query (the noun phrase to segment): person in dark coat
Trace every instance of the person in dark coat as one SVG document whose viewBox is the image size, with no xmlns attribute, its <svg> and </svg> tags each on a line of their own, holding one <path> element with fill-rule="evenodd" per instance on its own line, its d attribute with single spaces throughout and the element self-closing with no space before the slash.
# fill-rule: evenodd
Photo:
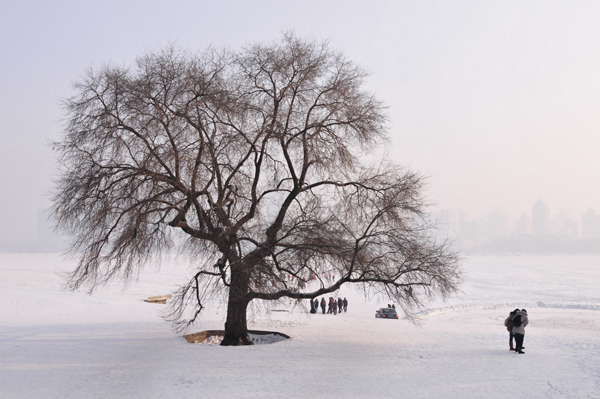
<svg viewBox="0 0 600 399">
<path fill-rule="evenodd" d="M 525 352 L 522 351 L 525 332 L 525 328 L 528 324 L 528 319 L 527 310 L 523 309 L 518 311 L 513 318 L 513 332 L 515 339 L 516 343 L 515 352 L 522 354 Z M 514 319 L 518 316 L 520 316 L 521 323 L 518 327 L 514 325 Z"/>
<path fill-rule="evenodd" d="M 327 313 L 330 314 L 333 312 L 333 298 L 331 297 L 329 297 Z"/>
<path fill-rule="evenodd" d="M 336 315 L 337 315 L 337 311 L 338 307 L 337 302 L 334 298 L 333 300 L 332 305 L 333 310 L 333 314 Z"/>
<path fill-rule="evenodd" d="M 339 297 L 337 303 L 338 301 L 338 313 L 342 313 L 343 309 L 343 301 L 341 297 Z"/>
<path fill-rule="evenodd" d="M 514 350 L 513 342 L 514 336 L 513 331 L 512 333 L 513 326 L 512 321 L 516 313 L 517 312 L 521 310 L 519 309 L 515 309 L 509 313 L 509 316 L 505 319 L 504 324 L 504 325 L 507 329 L 509 333 L 509 350 Z"/>
<path fill-rule="evenodd" d="M 315 299 L 313 302 L 313 299 L 310 299 L 311 308 L 310 312 L 311 314 L 315 314 L 317 312 L 318 306 L 318 299 Z"/>
<path fill-rule="evenodd" d="M 324 297 L 323 297 L 320 304 L 322 311 L 323 314 L 325 314 L 326 302 Z"/>
<path fill-rule="evenodd" d="M 344 312 L 348 312 L 347 311 L 348 302 L 346 298 L 344 298 L 343 301 L 343 306 Z"/>
</svg>

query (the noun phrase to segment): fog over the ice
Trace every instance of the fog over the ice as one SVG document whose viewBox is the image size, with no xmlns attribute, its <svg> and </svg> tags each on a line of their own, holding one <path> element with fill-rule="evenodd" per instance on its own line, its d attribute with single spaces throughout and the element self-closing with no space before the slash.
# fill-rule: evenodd
<svg viewBox="0 0 600 399">
<path fill-rule="evenodd" d="M 192 51 L 210 45 L 236 47 L 253 42 L 275 40 L 282 31 L 293 30 L 301 36 L 330 40 L 331 45 L 371 72 L 368 87 L 389 106 L 391 144 L 388 150 L 391 159 L 430 176 L 429 197 L 440 209 L 449 208 L 465 212 L 469 218 L 480 218 L 493 209 L 504 209 L 511 220 L 530 210 L 541 197 L 554 213 L 564 209 L 577 221 L 590 206 L 600 212 L 600 2 L 594 1 L 412 1 L 186 1 L 126 1 L 105 0 L 101 2 L 49 1 L 5 1 L 0 8 L 0 138 L 0 241 L 35 240 L 37 211 L 47 207 L 56 163 L 48 142 L 60 138 L 64 114 L 59 101 L 71 94 L 71 85 L 86 68 L 107 62 L 132 65 L 137 55 L 174 43 Z"/>
</svg>

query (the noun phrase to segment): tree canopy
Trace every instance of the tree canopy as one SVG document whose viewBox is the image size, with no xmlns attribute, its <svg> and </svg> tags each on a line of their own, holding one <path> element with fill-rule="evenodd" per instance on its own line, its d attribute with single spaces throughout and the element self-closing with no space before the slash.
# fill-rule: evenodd
<svg viewBox="0 0 600 399">
<path fill-rule="evenodd" d="M 205 298 L 223 291 L 228 297 L 224 345 L 251 344 L 247 336 L 246 309 L 250 301 L 314 297 L 337 290 L 345 283 L 355 283 L 395 300 L 408 315 L 433 294 L 450 295 L 460 283 L 457 259 L 445 243 L 435 243 L 426 216 L 422 177 L 384 159 L 374 164 L 365 162 L 366 156 L 387 142 L 385 106 L 363 87 L 367 73 L 325 43 L 302 39 L 289 32 L 273 43 L 252 45 L 237 51 L 208 49 L 195 54 L 171 47 L 139 57 L 133 67 L 105 66 L 89 70 L 75 85 L 75 95 L 64 101 L 68 116 L 64 137 L 54 145 L 60 156 L 61 173 L 56 186 L 53 210 L 59 228 L 73 236 L 72 252 L 80 259 L 69 280 L 71 288 L 94 287 L 110 280 L 134 278 L 152 256 L 186 240 L 185 251 L 198 255 L 195 274 L 175 295 L 169 319 L 182 330 L 199 317 Z"/>
</svg>

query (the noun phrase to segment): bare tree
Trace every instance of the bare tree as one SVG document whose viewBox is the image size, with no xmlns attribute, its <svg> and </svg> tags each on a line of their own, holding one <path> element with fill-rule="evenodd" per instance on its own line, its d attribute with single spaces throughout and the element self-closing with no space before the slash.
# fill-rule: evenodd
<svg viewBox="0 0 600 399">
<path fill-rule="evenodd" d="M 186 237 L 186 250 L 200 255 L 195 275 L 176 293 L 169 319 L 182 330 L 198 318 L 206 298 L 218 291 L 229 295 L 223 345 L 251 344 L 247 334 L 246 311 L 251 300 L 305 299 L 336 291 L 345 283 L 362 283 L 364 290 L 374 290 L 400 304 L 408 315 L 427 298 L 438 293 L 444 296 L 454 293 L 460 280 L 456 256 L 443 244 L 436 244 L 429 234 L 430 226 L 425 217 L 421 177 L 384 160 L 369 166 L 363 156 L 387 141 L 385 107 L 363 88 L 365 72 L 324 43 L 299 39 L 293 34 L 286 34 L 273 44 L 257 44 L 236 52 L 209 50 L 194 55 L 172 48 L 142 56 L 132 68 L 108 66 L 89 71 L 75 86 L 76 95 L 65 101 L 69 119 L 63 140 L 54 144 L 63 167 L 55 192 L 53 212 L 60 229 L 74 236 L 71 250 L 80 260 L 69 280 L 72 290 L 85 285 L 93 288 L 114 279 L 130 280 L 151 257 Z M 320 285 L 304 283 L 314 277 Z"/>
</svg>

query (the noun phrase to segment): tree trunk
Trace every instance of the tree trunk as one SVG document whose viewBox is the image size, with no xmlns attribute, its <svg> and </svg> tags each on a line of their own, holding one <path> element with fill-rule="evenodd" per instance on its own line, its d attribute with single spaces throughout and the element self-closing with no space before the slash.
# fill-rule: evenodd
<svg viewBox="0 0 600 399">
<path fill-rule="evenodd" d="M 247 274 L 239 270 L 232 270 L 231 285 L 230 287 L 228 303 L 227 316 L 225 324 L 225 335 L 221 345 L 226 346 L 249 345 L 254 345 L 248 336 L 247 321 L 246 313 L 248 302 L 246 296 L 248 289 L 248 284 L 249 280 Z"/>
</svg>

